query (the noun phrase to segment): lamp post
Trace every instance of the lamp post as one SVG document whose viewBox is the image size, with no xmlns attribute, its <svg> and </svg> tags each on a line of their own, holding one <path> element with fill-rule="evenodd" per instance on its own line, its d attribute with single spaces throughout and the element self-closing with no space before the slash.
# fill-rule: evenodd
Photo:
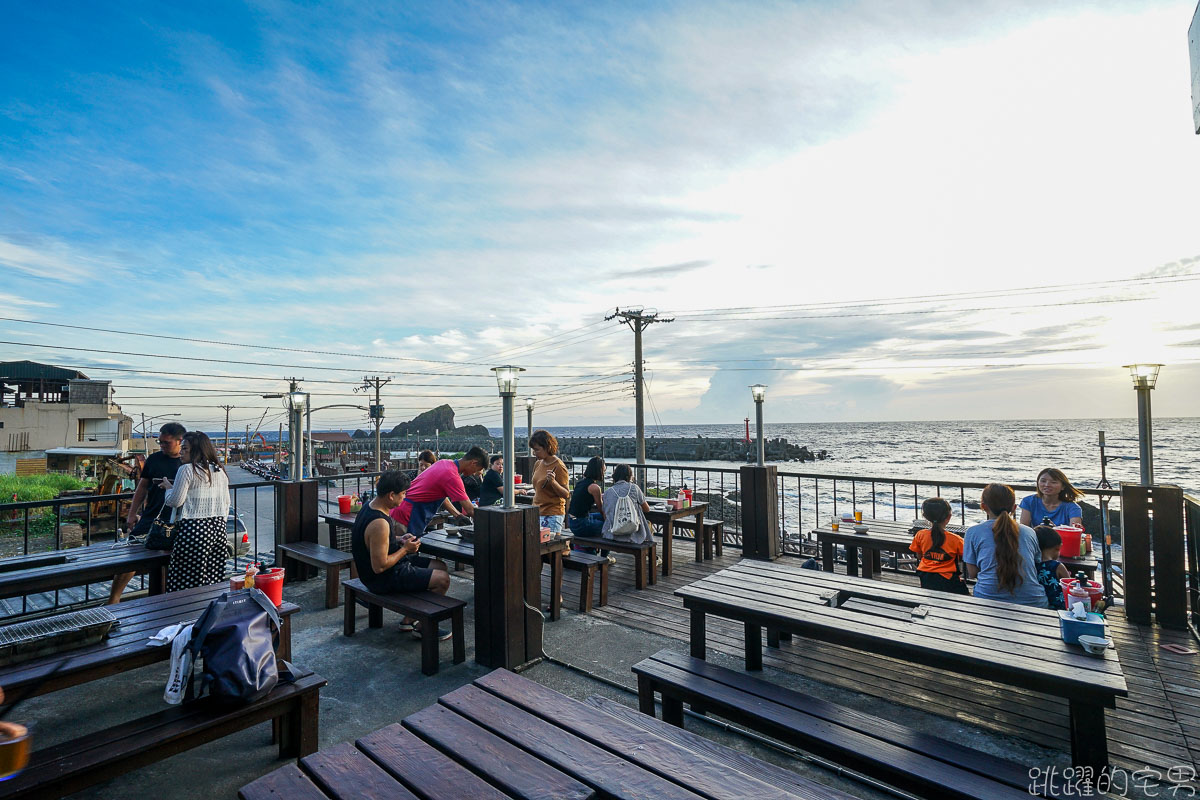
<svg viewBox="0 0 1200 800">
<path fill-rule="evenodd" d="M 295 381 L 292 381 L 290 390 L 283 398 L 285 407 L 289 413 L 289 431 L 290 453 L 289 476 L 292 481 L 303 480 L 304 447 L 302 415 L 306 405 L 307 396 L 305 392 L 300 391 Z"/>
<path fill-rule="evenodd" d="M 762 384 L 755 384 L 750 387 L 756 407 L 757 453 L 757 466 L 761 467 L 765 465 L 765 446 L 763 426 L 763 404 L 765 397 L 767 386 Z"/>
<path fill-rule="evenodd" d="M 513 405 L 520 372 L 525 369 L 509 365 L 492 369 L 495 374 L 503 408 L 503 452 L 504 474 L 504 508 L 511 509 L 515 507 L 513 474 L 515 445 L 514 434 Z"/>
<path fill-rule="evenodd" d="M 528 397 L 524 399 L 527 413 L 527 443 L 528 455 L 532 456 L 533 452 L 530 443 L 532 436 L 532 417 L 535 401 L 533 397 Z"/>
<path fill-rule="evenodd" d="M 1124 367 L 1130 370 L 1137 396 L 1138 408 L 1138 421 L 1140 472 L 1141 483 L 1148 486 L 1153 484 L 1152 423 L 1151 404 L 1151 392 L 1154 388 L 1162 364 L 1131 364 Z"/>
</svg>

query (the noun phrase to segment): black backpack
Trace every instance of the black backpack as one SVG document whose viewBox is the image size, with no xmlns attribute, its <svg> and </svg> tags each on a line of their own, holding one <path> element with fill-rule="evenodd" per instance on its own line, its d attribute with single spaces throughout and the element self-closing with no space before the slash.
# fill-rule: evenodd
<svg viewBox="0 0 1200 800">
<path fill-rule="evenodd" d="M 189 682 L 187 696 L 189 700 L 207 693 L 218 700 L 232 705 L 249 704 L 267 695 L 282 680 L 288 682 L 295 680 L 288 662 L 277 661 L 276 652 L 280 622 L 276 608 L 260 589 L 251 588 L 228 592 L 212 601 L 194 625 L 189 648 L 193 656 L 193 665 L 203 657 L 203 665 L 198 690 L 194 680 Z"/>
</svg>

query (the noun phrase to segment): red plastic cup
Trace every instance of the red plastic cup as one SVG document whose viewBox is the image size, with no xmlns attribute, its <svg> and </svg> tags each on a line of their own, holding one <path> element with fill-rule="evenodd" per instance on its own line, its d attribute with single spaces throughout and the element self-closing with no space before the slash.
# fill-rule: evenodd
<svg viewBox="0 0 1200 800">
<path fill-rule="evenodd" d="M 271 601 L 278 607 L 282 605 L 282 592 L 285 574 L 284 567 L 273 567 L 255 575 L 255 587 L 264 592 Z"/>
<path fill-rule="evenodd" d="M 339 509 L 339 513 L 343 514 L 347 514 L 351 513 L 351 505 L 352 497 L 347 495 L 337 496 L 337 498 Z"/>
<path fill-rule="evenodd" d="M 519 474 L 514 474 L 514 484 L 518 485 L 523 483 L 523 475 Z"/>
</svg>

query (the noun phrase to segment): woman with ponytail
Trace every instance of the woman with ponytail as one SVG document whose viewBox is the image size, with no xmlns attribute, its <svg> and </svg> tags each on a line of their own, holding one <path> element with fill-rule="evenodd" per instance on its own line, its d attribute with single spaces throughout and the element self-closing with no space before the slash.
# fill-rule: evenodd
<svg viewBox="0 0 1200 800">
<path fill-rule="evenodd" d="M 920 556 L 917 572 L 922 588 L 964 594 L 969 592 L 959 573 L 959 563 L 964 550 L 964 543 L 962 537 L 946 531 L 945 527 L 952 517 L 952 510 L 948 502 L 941 497 L 927 499 L 922 505 L 922 516 L 931 523 L 931 528 L 920 530 L 914 537 L 909 549 Z"/>
<path fill-rule="evenodd" d="M 982 494 L 981 505 L 987 516 L 987 521 L 969 528 L 964 539 L 964 559 L 968 577 L 977 579 L 973 595 L 978 598 L 1005 601 L 1047 609 L 1047 596 L 1037 579 L 1037 565 L 1041 558 L 1037 536 L 1033 529 L 1019 524 L 1013 516 L 1016 505 L 1015 495 L 1010 486 L 994 483 L 987 485 Z"/>
</svg>

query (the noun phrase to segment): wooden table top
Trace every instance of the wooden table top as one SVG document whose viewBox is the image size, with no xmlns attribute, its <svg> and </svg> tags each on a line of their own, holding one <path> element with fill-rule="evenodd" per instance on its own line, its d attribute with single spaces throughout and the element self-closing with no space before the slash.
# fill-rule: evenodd
<svg viewBox="0 0 1200 800">
<path fill-rule="evenodd" d="M 181 622 L 194 622 L 212 600 L 229 590 L 229 583 L 225 583 L 135 599 L 106 607 L 118 621 L 105 639 L 92 645 L 32 659 L 0 668 L 0 683 L 10 698 L 18 696 L 24 688 L 35 684 L 53 674 L 34 694 L 40 695 L 153 663 L 170 660 L 171 645 L 153 646 L 148 644 L 149 638 L 165 627 Z M 280 618 L 289 617 L 300 609 L 295 603 L 285 602 L 279 609 Z M 61 668 L 55 669 L 60 662 L 64 662 Z"/>
<path fill-rule="evenodd" d="M 462 530 L 473 531 L 474 526 L 447 526 L 444 530 L 427 532 L 420 538 L 421 547 L 417 555 L 430 555 L 445 559 L 451 559 L 465 563 L 473 563 L 475 550 L 473 541 L 465 541 L 454 534 Z M 542 556 L 566 550 L 574 537 L 568 533 L 541 542 L 540 551 Z"/>
<path fill-rule="evenodd" d="M 673 509 L 667 506 L 656 504 L 648 501 L 651 510 L 646 513 L 647 520 L 653 523 L 661 525 L 668 521 L 674 521 L 679 519 L 693 516 L 701 520 L 708 507 L 708 502 L 696 502 L 689 506 L 678 509 Z"/>
<path fill-rule="evenodd" d="M 787 632 L 973 676 L 1012 684 L 1060 696 L 1100 702 L 1111 707 L 1116 696 L 1127 696 L 1127 686 L 1115 649 L 1100 657 L 1087 655 L 1080 646 L 1062 642 L 1058 616 L 1054 611 L 829 573 L 778 562 L 745 561 L 674 591 L 688 608 L 736 620 L 755 622 Z M 913 615 L 912 608 L 919 606 L 927 610 L 924 616 Z M 830 595 L 837 595 L 838 607 L 830 606 Z"/>
<path fill-rule="evenodd" d="M 166 565 L 171 557 L 169 551 L 149 550 L 142 544 L 124 544 L 100 543 L 82 547 L 37 553 L 0 560 L 0 596 L 7 597 L 80 585 L 95 580 L 110 578 L 118 573 L 143 571 L 153 567 Z"/>
<path fill-rule="evenodd" d="M 719 745 L 689 746 L 690 737 L 649 716 L 642 724 L 603 709 L 602 703 L 582 702 L 506 670 L 496 670 L 446 695 L 434 704 L 374 733 L 327 748 L 266 775 L 239 790 L 241 800 L 285 797 L 318 800 L 325 798 L 358 797 L 496 800 L 511 797 L 546 797 L 561 800 L 588 800 L 596 797 L 708 800 L 850 800 L 850 795 Z"/>
</svg>

